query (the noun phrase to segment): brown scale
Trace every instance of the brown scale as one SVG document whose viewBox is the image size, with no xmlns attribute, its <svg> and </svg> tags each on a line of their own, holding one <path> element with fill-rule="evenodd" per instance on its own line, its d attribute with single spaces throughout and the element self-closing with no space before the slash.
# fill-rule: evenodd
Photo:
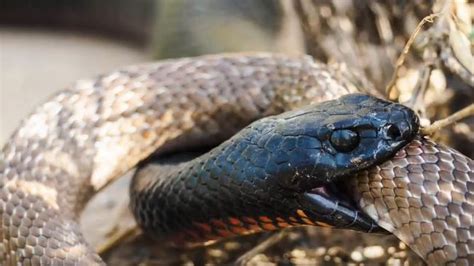
<svg viewBox="0 0 474 266">
<path fill-rule="evenodd" d="M 363 209 L 384 228 L 394 234 L 431 265 L 449 264 L 464 265 L 472 265 L 474 261 L 474 161 L 467 157 L 447 147 L 435 143 L 427 139 L 420 138 L 414 141 L 398 153 L 393 159 L 370 170 L 361 172 L 352 182 L 354 197 Z"/>
</svg>

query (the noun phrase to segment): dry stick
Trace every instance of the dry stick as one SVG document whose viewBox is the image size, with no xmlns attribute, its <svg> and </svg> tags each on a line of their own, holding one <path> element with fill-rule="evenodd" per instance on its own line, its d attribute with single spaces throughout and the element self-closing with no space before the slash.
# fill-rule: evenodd
<svg viewBox="0 0 474 266">
<path fill-rule="evenodd" d="M 394 73 L 386 88 L 386 93 L 389 98 L 392 91 L 392 90 L 395 86 L 395 83 L 398 77 L 398 74 L 399 70 L 404 63 L 407 55 L 415 39 L 421 30 L 424 24 L 428 22 L 433 23 L 435 17 L 439 16 L 440 13 L 436 13 L 425 17 L 422 20 L 417 26 L 415 30 L 411 35 L 409 39 L 405 45 L 403 50 L 396 62 Z"/>
<path fill-rule="evenodd" d="M 135 225 L 136 226 L 129 227 L 123 230 L 121 230 L 112 234 L 111 236 L 106 239 L 105 243 L 101 243 L 96 249 L 96 252 L 101 255 L 105 254 L 124 240 L 137 235 L 142 231 Z"/>
<path fill-rule="evenodd" d="M 286 231 L 281 231 L 277 232 L 274 232 L 267 236 L 265 240 L 253 248 L 249 250 L 242 255 L 235 261 L 235 265 L 245 265 L 254 257 L 258 254 L 261 253 L 278 242 L 286 236 Z"/>
<path fill-rule="evenodd" d="M 474 115 L 474 104 L 472 104 L 451 115 L 443 119 L 439 120 L 435 122 L 429 126 L 421 129 L 421 133 L 424 135 L 431 135 L 440 129 L 456 122 L 466 117 Z"/>
<path fill-rule="evenodd" d="M 410 100 L 407 104 L 407 106 L 408 106 L 416 111 L 417 111 L 418 115 L 424 115 L 426 110 L 425 111 L 426 107 L 424 104 L 420 104 L 423 102 L 423 98 L 428 88 L 430 76 L 433 69 L 433 65 L 431 64 L 426 66 L 425 66 L 423 70 L 419 72 L 421 72 L 421 79 L 418 80 L 416 87 L 412 96 Z"/>
</svg>

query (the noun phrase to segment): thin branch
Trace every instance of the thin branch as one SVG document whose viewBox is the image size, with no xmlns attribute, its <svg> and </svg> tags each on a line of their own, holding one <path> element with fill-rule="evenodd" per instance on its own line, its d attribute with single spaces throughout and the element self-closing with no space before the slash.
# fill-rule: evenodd
<svg viewBox="0 0 474 266">
<path fill-rule="evenodd" d="M 469 116 L 470 116 L 474 115 L 474 104 L 472 104 L 451 115 L 443 119 L 439 120 L 435 122 L 429 126 L 421 129 L 421 133 L 424 135 L 431 135 L 440 129 L 456 122 Z"/>
<path fill-rule="evenodd" d="M 246 252 L 237 259 L 235 263 L 237 265 L 245 265 L 254 257 L 258 254 L 261 253 L 278 242 L 286 236 L 286 231 L 282 231 L 278 232 L 275 232 L 270 235 L 262 242 L 255 247 Z"/>
<path fill-rule="evenodd" d="M 398 77 L 398 74 L 399 70 L 404 63 L 407 55 L 415 39 L 418 35 L 424 25 L 429 22 L 429 23 L 433 23 L 434 22 L 434 18 L 439 16 L 440 14 L 441 13 L 437 13 L 424 17 L 423 19 L 417 26 L 415 30 L 412 34 L 409 39 L 405 45 L 403 50 L 396 62 L 394 73 L 391 79 L 386 88 L 386 93 L 389 98 L 392 91 L 392 90 L 395 86 L 396 81 Z"/>
<path fill-rule="evenodd" d="M 430 77 L 433 69 L 433 65 L 429 64 L 423 68 L 420 72 L 421 72 L 421 79 L 418 79 L 418 81 L 411 98 L 406 104 L 409 107 L 415 110 L 416 113 L 421 117 L 426 117 L 426 106 L 424 103 L 424 98 L 425 94 L 428 89 Z"/>
<path fill-rule="evenodd" d="M 100 244 L 96 249 L 97 253 L 102 255 L 106 253 L 116 246 L 123 242 L 124 240 L 137 235 L 142 231 L 135 225 L 135 226 L 124 229 L 114 233 L 109 237 L 107 239 L 104 243 Z"/>
</svg>

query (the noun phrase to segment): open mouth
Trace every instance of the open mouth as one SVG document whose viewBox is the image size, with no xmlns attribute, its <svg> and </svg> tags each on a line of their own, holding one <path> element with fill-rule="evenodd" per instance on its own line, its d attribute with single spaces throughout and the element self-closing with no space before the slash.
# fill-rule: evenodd
<svg viewBox="0 0 474 266">
<path fill-rule="evenodd" d="M 382 233 L 387 231 L 378 226 L 376 222 L 362 211 L 351 197 L 347 185 L 343 183 L 343 180 L 338 182 L 333 182 L 323 186 L 314 188 L 304 193 L 304 198 L 310 205 L 306 205 L 314 216 L 314 219 L 319 220 L 334 227 L 339 228 L 352 229 L 352 230 L 375 233 Z"/>
<path fill-rule="evenodd" d="M 318 187 L 312 189 L 307 193 L 311 195 L 318 195 L 323 197 L 335 204 L 347 207 L 353 209 L 359 209 L 356 204 L 355 200 L 350 197 L 347 186 L 340 181 L 338 182 L 332 182 L 324 186 Z"/>
</svg>

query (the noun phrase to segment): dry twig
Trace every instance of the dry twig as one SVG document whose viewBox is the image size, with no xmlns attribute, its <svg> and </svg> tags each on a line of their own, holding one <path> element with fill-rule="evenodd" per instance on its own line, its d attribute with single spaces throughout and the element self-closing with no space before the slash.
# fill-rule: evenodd
<svg viewBox="0 0 474 266">
<path fill-rule="evenodd" d="M 425 17 L 423 19 L 417 26 L 415 30 L 412 34 L 409 39 L 405 45 L 403 50 L 396 62 L 394 73 L 386 88 L 386 93 L 389 98 L 393 88 L 395 87 L 395 84 L 398 77 L 398 74 L 399 70 L 404 63 L 407 55 L 415 39 L 418 35 L 424 25 L 429 22 L 433 24 L 434 18 L 439 16 L 439 13 L 435 13 Z"/>
<path fill-rule="evenodd" d="M 96 249 L 97 253 L 102 255 L 113 249 L 115 247 L 121 243 L 126 239 L 130 238 L 130 237 L 138 235 L 141 231 L 137 226 L 133 226 L 113 233 L 110 237 L 107 238 L 106 242 L 99 245 Z"/>
<path fill-rule="evenodd" d="M 451 115 L 443 119 L 439 120 L 435 122 L 429 126 L 421 129 L 421 133 L 424 135 L 431 135 L 440 129 L 447 126 L 452 124 L 466 117 L 474 115 L 474 104 L 472 104 Z"/>
<path fill-rule="evenodd" d="M 235 264 L 238 265 L 245 265 L 254 257 L 258 254 L 261 253 L 281 240 L 286 236 L 286 231 L 281 231 L 279 232 L 275 232 L 267 237 L 264 241 L 258 244 L 258 245 L 246 252 L 237 259 Z"/>
</svg>

